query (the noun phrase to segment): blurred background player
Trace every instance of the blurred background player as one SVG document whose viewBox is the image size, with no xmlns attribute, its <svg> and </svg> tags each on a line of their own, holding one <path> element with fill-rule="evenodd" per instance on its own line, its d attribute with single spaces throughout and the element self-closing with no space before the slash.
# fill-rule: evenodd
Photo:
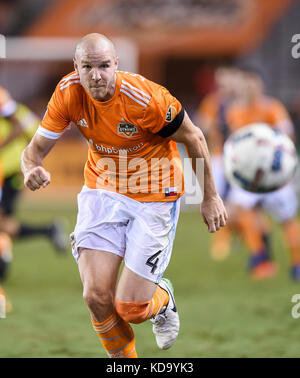
<svg viewBox="0 0 300 378">
<path fill-rule="evenodd" d="M 211 156 L 211 161 L 213 173 L 217 189 L 225 202 L 229 190 L 229 186 L 224 175 L 222 162 L 223 146 L 224 142 L 229 134 L 226 118 L 226 109 L 237 97 L 239 93 L 239 86 L 238 73 L 237 69 L 232 66 L 221 66 L 216 69 L 214 77 L 215 83 L 215 90 L 204 97 L 199 106 L 197 112 L 197 123 L 203 131 L 206 137 Z M 213 235 L 210 251 L 213 259 L 220 260 L 224 259 L 229 255 L 230 249 L 231 231 L 228 223 L 217 235 Z"/>
<path fill-rule="evenodd" d="M 265 211 L 277 222 L 282 225 L 287 246 L 290 251 L 291 269 L 291 278 L 300 282 L 300 223 L 296 216 L 298 209 L 298 200 L 292 182 L 284 187 L 271 193 L 263 194 L 259 194 L 251 193 L 236 187 L 232 187 L 226 201 L 234 211 L 235 214 L 243 214 L 244 221 L 248 220 L 250 212 L 258 208 Z M 294 137 L 294 129 L 293 124 L 287 111 L 281 102 L 274 98 L 264 95 L 264 85 L 262 77 L 255 67 L 240 67 L 242 89 L 241 94 L 236 101 L 227 108 L 226 119 L 231 133 L 251 123 L 263 122 L 285 133 L 293 139 Z M 270 261 L 266 250 L 261 242 L 261 249 L 257 247 L 257 252 L 253 254 L 250 259 L 250 267 L 257 278 L 261 278 L 271 275 L 276 271 L 274 263 Z M 251 215 L 256 218 L 256 227 L 262 229 L 267 228 L 263 217 L 257 211 Z"/>
<path fill-rule="evenodd" d="M 204 129 L 208 142 L 212 158 L 212 167 L 215 181 L 218 190 L 226 204 L 227 209 L 230 215 L 229 224 L 217 234 L 212 236 L 210 251 L 213 259 L 218 260 L 223 260 L 229 255 L 231 247 L 231 240 L 232 232 L 236 231 L 241 235 L 251 254 L 255 255 L 263 250 L 269 261 L 271 256 L 268 234 L 269 230 L 268 223 L 263 215 L 258 213 L 256 215 L 253 210 L 238 212 L 226 201 L 230 191 L 230 186 L 225 178 L 222 161 L 223 145 L 225 141 L 231 132 L 228 124 L 227 115 L 228 109 L 236 102 L 238 102 L 243 91 L 242 72 L 233 66 L 223 66 L 216 69 L 215 74 L 215 81 L 216 87 L 215 91 L 204 98 L 199 107 L 197 113 L 199 125 Z M 268 262 L 269 268 L 268 274 L 272 274 L 275 269 L 274 263 Z M 263 227 L 258 227 L 257 218 L 258 216 Z M 252 273 L 256 276 L 256 271 Z"/>
<path fill-rule="evenodd" d="M 0 232 L 0 317 L 5 316 L 6 313 L 12 310 L 12 306 L 10 302 L 6 297 L 2 284 L 6 277 L 9 269 L 10 264 L 12 260 L 12 241 L 10 237 L 5 232 Z M 0 201 L 2 194 L 2 186 L 3 182 L 2 173 L 2 165 L 0 159 Z"/>
<path fill-rule="evenodd" d="M 2 198 L 0 202 L 0 230 L 15 239 L 20 238 L 38 236 L 46 237 L 53 245 L 58 252 L 65 252 L 67 247 L 67 239 L 61 222 L 57 221 L 43 225 L 37 225 L 20 222 L 15 217 L 17 201 L 24 187 L 20 169 L 21 154 L 38 128 L 39 123 L 39 119 L 29 108 L 22 104 L 16 102 L 10 95 L 6 89 L 0 86 L 0 157 L 2 164 L 3 177 L 2 192 Z"/>
<path fill-rule="evenodd" d="M 6 296 L 6 295 L 2 286 L 5 279 L 6 279 L 12 259 L 12 241 L 10 237 L 6 234 L 1 232 L 0 235 L 0 296 L 2 296 L 5 298 L 5 302 L 2 305 L 5 306 L 4 313 L 10 312 L 12 309 L 12 305 L 11 303 Z M 0 312 L 1 314 L 1 310 L 0 308 Z M 3 314 L 3 310 L 2 308 L 2 312 Z"/>
</svg>

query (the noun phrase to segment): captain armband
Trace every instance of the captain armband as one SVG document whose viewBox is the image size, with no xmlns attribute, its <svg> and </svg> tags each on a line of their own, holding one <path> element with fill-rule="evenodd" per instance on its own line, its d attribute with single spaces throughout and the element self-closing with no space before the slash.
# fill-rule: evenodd
<svg viewBox="0 0 300 378">
<path fill-rule="evenodd" d="M 181 125 L 184 118 L 184 109 L 182 106 L 181 110 L 170 123 L 166 124 L 157 134 L 158 135 L 165 138 L 169 137 L 177 131 Z"/>
</svg>

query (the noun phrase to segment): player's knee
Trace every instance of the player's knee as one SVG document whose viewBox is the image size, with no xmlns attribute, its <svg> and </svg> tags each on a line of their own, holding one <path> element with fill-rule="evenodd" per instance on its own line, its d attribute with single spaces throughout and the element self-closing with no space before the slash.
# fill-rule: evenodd
<svg viewBox="0 0 300 378">
<path fill-rule="evenodd" d="M 112 305 L 113 302 L 111 293 L 104 292 L 98 289 L 90 288 L 86 288 L 88 289 L 84 289 L 83 296 L 84 301 L 91 311 L 95 313 L 98 312 L 99 309 L 103 309 L 108 307 Z"/>
<path fill-rule="evenodd" d="M 125 322 L 130 323 L 138 324 L 143 322 L 147 319 L 149 315 L 150 301 L 144 302 L 125 302 L 119 301 L 115 298 L 115 308 L 120 317 L 125 321 Z"/>
</svg>

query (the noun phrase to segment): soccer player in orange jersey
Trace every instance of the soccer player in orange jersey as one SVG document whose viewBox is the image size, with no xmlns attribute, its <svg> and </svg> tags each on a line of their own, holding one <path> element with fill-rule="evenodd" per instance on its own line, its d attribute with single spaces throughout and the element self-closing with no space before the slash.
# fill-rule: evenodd
<svg viewBox="0 0 300 378">
<path fill-rule="evenodd" d="M 83 284 L 83 295 L 90 312 L 92 323 L 109 357 L 137 357 L 134 333 L 129 323 L 140 323 L 150 318 L 158 346 L 163 349 L 171 348 L 179 332 L 179 320 L 171 283 L 162 277 L 170 259 L 179 211 L 179 201 L 182 194 L 182 168 L 175 142 L 185 143 L 195 167 L 197 158 L 204 158 L 204 197 L 201 206 L 201 212 L 209 232 L 214 232 L 226 224 L 227 214 L 213 182 L 206 143 L 202 133 L 190 120 L 179 102 L 164 88 L 136 74 L 117 71 L 118 60 L 113 43 L 103 35 L 92 33 L 82 38 L 76 46 L 74 64 L 75 70 L 60 81 L 48 105 L 46 113 L 35 136 L 23 153 L 22 164 L 25 185 L 33 191 L 50 184 L 50 174 L 42 166 L 42 161 L 71 122 L 75 123 L 89 144 L 88 159 L 85 168 L 85 184 L 78 198 L 78 216 L 76 226 L 71 238 L 73 251 Z M 123 259 L 125 263 L 118 283 L 117 278 Z"/>
<path fill-rule="evenodd" d="M 232 206 L 235 206 L 238 214 L 243 209 L 249 211 L 258 208 L 263 210 L 270 214 L 274 220 L 282 225 L 287 245 L 291 253 L 291 277 L 293 280 L 300 281 L 300 223 L 297 218 L 298 206 L 298 200 L 292 183 L 290 183 L 282 188 L 273 192 L 265 194 L 259 194 L 251 193 L 239 188 L 232 188 L 229 195 L 228 200 Z M 227 112 L 227 119 L 230 130 L 232 132 L 251 123 L 262 122 L 280 130 L 293 138 L 294 134 L 293 125 L 286 109 L 277 99 L 264 95 L 264 85 L 260 73 L 250 67 L 241 67 L 240 69 L 243 75 L 242 81 L 244 86 L 243 93 L 239 100 L 230 106 Z M 270 262 L 266 263 L 266 254 L 262 252 L 251 257 L 250 265 L 253 271 L 259 277 L 274 271 L 274 265 L 272 266 Z"/>
</svg>

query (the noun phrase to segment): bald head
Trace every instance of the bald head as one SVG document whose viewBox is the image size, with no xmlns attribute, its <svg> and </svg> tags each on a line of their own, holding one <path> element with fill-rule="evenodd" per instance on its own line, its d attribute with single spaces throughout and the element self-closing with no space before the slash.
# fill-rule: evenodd
<svg viewBox="0 0 300 378">
<path fill-rule="evenodd" d="M 79 75 L 81 84 L 90 95 L 95 99 L 99 101 L 106 101 L 112 97 L 115 91 L 116 83 L 116 72 L 118 64 L 118 59 L 116 55 L 116 51 L 112 41 L 102 34 L 92 33 L 85 36 L 77 43 L 75 51 L 74 65 L 75 69 Z"/>
<path fill-rule="evenodd" d="M 103 35 L 98 33 L 90 33 L 83 37 L 77 44 L 75 50 L 75 58 L 76 60 L 83 55 L 88 54 L 92 54 L 98 52 L 107 53 L 116 59 L 116 51 L 114 45 L 110 39 Z"/>
</svg>

